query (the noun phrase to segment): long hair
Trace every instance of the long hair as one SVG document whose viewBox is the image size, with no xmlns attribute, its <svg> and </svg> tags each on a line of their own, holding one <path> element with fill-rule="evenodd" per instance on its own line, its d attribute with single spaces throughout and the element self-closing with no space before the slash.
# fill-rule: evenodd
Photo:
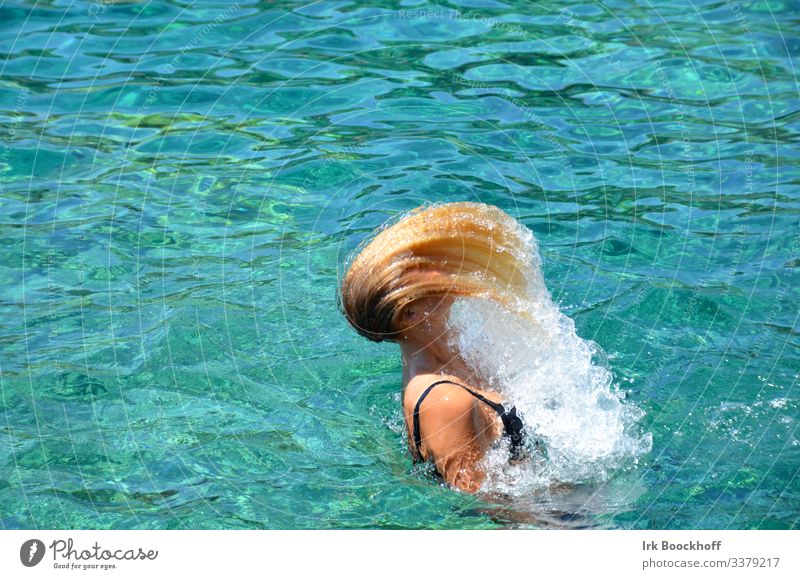
<svg viewBox="0 0 800 579">
<path fill-rule="evenodd" d="M 430 297 L 465 296 L 488 298 L 513 308 L 515 299 L 524 296 L 530 266 L 526 242 L 531 233 L 497 207 L 479 203 L 459 202 L 420 207 L 411 211 L 393 224 L 381 230 L 362 247 L 357 248 L 342 281 L 339 305 L 347 319 L 358 333 L 373 341 L 398 340 L 401 329 L 399 322 L 404 309 L 418 299 Z"/>
</svg>

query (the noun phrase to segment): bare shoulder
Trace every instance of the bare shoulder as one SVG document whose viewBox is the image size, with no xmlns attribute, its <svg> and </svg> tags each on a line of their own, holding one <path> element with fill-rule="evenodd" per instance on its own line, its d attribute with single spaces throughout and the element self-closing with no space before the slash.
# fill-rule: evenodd
<svg viewBox="0 0 800 579">
<path fill-rule="evenodd" d="M 417 449 L 425 460 L 432 458 L 438 471 L 448 483 L 465 490 L 476 491 L 479 487 L 484 475 L 478 463 L 491 442 L 500 436 L 500 422 L 492 407 L 480 402 L 480 398 L 492 399 L 498 396 L 466 383 L 455 376 L 435 374 L 419 374 L 410 379 L 405 388 L 403 403 L 410 444 L 413 453 Z M 429 392 L 419 410 L 418 416 L 413 413 L 421 397 L 431 385 L 444 381 Z M 419 443 L 418 449 L 413 442 L 417 435 Z"/>
<path fill-rule="evenodd" d="M 412 409 L 427 388 L 436 382 L 443 381 L 453 382 L 456 384 L 441 384 L 433 390 L 452 399 L 453 395 L 460 398 L 472 400 L 475 398 L 465 388 L 484 397 L 490 401 L 498 403 L 502 401 L 498 393 L 482 389 L 479 385 L 466 382 L 454 375 L 430 374 L 418 374 L 408 381 L 403 397 L 403 406 Z"/>
<path fill-rule="evenodd" d="M 464 382 L 455 376 L 450 375 L 432 374 L 419 374 L 411 378 L 405 387 L 404 398 L 403 402 L 405 407 L 413 407 L 427 388 L 436 382 L 444 380 L 467 386 Z M 460 390 L 460 387 L 453 384 L 445 384 L 437 385 L 437 389 L 447 390 L 455 388 Z"/>
<path fill-rule="evenodd" d="M 445 381 L 431 390 L 425 398 L 424 403 L 419 406 L 419 415 L 423 431 L 444 433 L 443 429 L 453 432 L 471 428 L 477 400 L 461 385 L 465 383 L 454 376 L 435 374 L 422 374 L 415 377 L 407 384 L 403 402 L 404 412 L 410 435 L 414 416 L 414 412 L 421 398 L 428 388 L 435 383 Z M 433 444 L 433 440 L 429 440 L 429 447 Z"/>
</svg>

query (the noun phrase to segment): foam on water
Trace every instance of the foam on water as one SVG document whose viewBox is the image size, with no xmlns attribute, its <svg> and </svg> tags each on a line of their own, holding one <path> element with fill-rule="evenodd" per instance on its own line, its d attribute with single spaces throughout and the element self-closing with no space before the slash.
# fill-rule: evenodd
<svg viewBox="0 0 800 579">
<path fill-rule="evenodd" d="M 544 283 L 536 240 L 528 229 L 518 226 L 520 236 L 525 240 L 521 262 L 529 264 L 527 296 L 515 298 L 514 312 L 488 299 L 465 298 L 457 300 L 452 307 L 449 321 L 452 345 L 488 388 L 499 392 L 519 410 L 530 434 L 540 443 L 544 451 L 534 453 L 533 459 L 517 465 L 508 464 L 508 448 L 498 447 L 487 454 L 489 476 L 483 490 L 517 494 L 535 487 L 560 483 L 596 482 L 606 480 L 611 470 L 631 465 L 652 448 L 652 435 L 640 433 L 637 424 L 644 413 L 632 403 L 624 400 L 624 395 L 613 382 L 612 372 L 601 362 L 602 353 L 596 344 L 577 335 L 573 321 L 561 312 L 553 301 Z"/>
</svg>

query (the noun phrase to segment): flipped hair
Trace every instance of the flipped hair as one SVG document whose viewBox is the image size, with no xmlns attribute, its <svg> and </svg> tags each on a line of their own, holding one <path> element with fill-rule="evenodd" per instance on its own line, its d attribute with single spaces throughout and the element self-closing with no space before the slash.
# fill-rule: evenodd
<svg viewBox="0 0 800 579">
<path fill-rule="evenodd" d="M 526 290 L 528 270 L 525 229 L 499 208 L 481 203 L 458 202 L 420 207 L 409 212 L 395 223 L 382 229 L 355 250 L 341 284 L 340 306 L 346 318 L 358 333 L 373 341 L 399 340 L 400 322 L 404 309 L 420 298 L 458 296 L 488 298 L 512 307 L 516 297 L 521 297 Z"/>
</svg>

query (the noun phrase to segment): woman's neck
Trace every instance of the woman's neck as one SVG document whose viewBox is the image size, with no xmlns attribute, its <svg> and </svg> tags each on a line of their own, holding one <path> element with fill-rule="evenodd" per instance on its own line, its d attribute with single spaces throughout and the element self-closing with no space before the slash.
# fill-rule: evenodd
<svg viewBox="0 0 800 579">
<path fill-rule="evenodd" d="M 403 372 L 402 378 L 404 388 L 410 379 L 419 374 L 445 374 L 458 376 L 466 378 L 469 372 L 467 367 L 462 358 L 447 345 L 445 340 L 439 340 L 423 345 L 415 341 L 400 341 Z"/>
</svg>

